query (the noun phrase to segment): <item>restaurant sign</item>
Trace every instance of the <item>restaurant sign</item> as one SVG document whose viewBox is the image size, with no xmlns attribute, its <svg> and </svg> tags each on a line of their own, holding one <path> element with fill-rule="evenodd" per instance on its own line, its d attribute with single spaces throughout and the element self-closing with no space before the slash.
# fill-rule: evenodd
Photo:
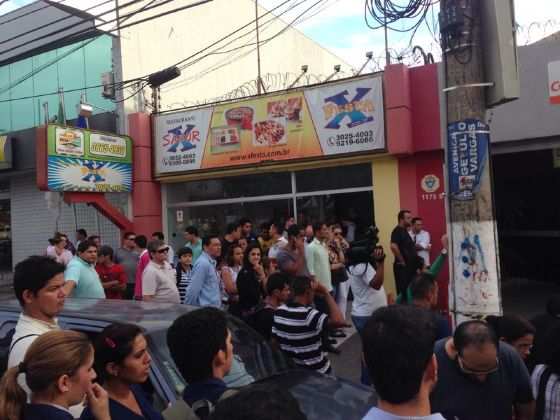
<svg viewBox="0 0 560 420">
<path fill-rule="evenodd" d="M 382 78 L 378 76 L 369 76 L 309 88 L 264 96 L 156 116 L 154 123 L 155 170 L 158 175 L 230 167 L 325 156 L 335 156 L 356 153 L 364 153 L 385 149 Z"/>
<path fill-rule="evenodd" d="M 64 126 L 48 125 L 46 138 L 46 173 L 38 172 L 38 184 L 40 189 L 52 191 L 109 192 L 128 192 L 132 190 L 132 145 L 130 137 Z M 45 158 L 38 155 L 39 160 Z M 38 165 L 39 169 L 45 165 Z"/>
</svg>

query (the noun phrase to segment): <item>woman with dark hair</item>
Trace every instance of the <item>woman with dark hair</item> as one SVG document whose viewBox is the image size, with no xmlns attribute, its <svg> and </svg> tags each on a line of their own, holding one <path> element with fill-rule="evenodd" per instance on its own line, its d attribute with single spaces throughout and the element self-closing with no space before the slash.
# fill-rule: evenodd
<svg viewBox="0 0 560 420">
<path fill-rule="evenodd" d="M 503 316 L 489 316 L 485 319 L 492 327 L 499 339 L 513 346 L 522 358 L 524 360 L 526 360 L 530 354 L 534 339 L 535 329 L 529 321 L 519 316 L 513 315 L 505 315 Z"/>
<path fill-rule="evenodd" d="M 261 260 L 261 250 L 259 244 L 250 244 L 245 253 L 243 267 L 237 277 L 237 288 L 239 295 L 239 306 L 241 317 L 247 319 L 252 315 L 256 307 L 261 303 L 266 284 L 266 275 Z"/>
<path fill-rule="evenodd" d="M 106 327 L 97 338 L 95 342 L 95 367 L 100 382 L 109 395 L 109 409 L 112 419 L 127 420 L 145 419 L 150 420 L 163 420 L 163 417 L 152 407 L 140 385 L 147 381 L 149 374 L 151 358 L 147 350 L 147 342 L 140 327 L 132 324 L 115 323 Z M 90 419 L 88 407 L 81 418 Z"/>
<path fill-rule="evenodd" d="M 51 258 L 55 260 L 59 263 L 67 266 L 70 261 L 73 257 L 73 255 L 66 247 L 68 241 L 67 237 L 63 234 L 57 232 L 53 238 L 49 239 L 50 244 L 47 248 L 46 255 Z"/>
<path fill-rule="evenodd" d="M 226 257 L 226 264 L 222 266 L 221 273 L 221 277 L 224 289 L 227 294 L 227 300 L 230 305 L 238 301 L 237 278 L 243 266 L 244 253 L 241 244 L 236 244 L 231 246 Z"/>
<path fill-rule="evenodd" d="M 0 420 L 71 420 L 75 418 L 68 409 L 83 402 L 86 395 L 90 418 L 98 420 L 110 420 L 107 393 L 98 385 L 92 383 L 96 376 L 93 369 L 94 353 L 91 343 L 85 335 L 79 332 L 58 330 L 45 333 L 40 336 L 30 345 L 22 362 L 6 371 L 0 384 Z M 26 403 L 27 399 L 26 391 L 20 386 L 17 379 L 20 374 L 25 374 L 26 383 L 30 390 L 30 403 Z"/>
</svg>

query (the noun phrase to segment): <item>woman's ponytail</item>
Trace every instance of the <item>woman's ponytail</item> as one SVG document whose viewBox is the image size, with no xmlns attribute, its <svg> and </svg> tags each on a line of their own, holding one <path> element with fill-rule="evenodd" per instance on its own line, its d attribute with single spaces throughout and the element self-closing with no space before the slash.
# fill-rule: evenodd
<svg viewBox="0 0 560 420">
<path fill-rule="evenodd" d="M 3 376 L 0 385 L 0 419 L 11 420 L 21 420 L 23 408 L 27 400 L 27 395 L 24 389 L 18 384 L 18 375 L 21 373 L 20 366 L 16 366 L 7 370 Z"/>
</svg>

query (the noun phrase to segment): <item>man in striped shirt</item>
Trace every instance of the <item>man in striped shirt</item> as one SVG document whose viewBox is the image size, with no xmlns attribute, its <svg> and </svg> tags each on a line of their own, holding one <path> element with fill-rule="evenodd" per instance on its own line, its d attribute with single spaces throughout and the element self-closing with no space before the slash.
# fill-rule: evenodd
<svg viewBox="0 0 560 420">
<path fill-rule="evenodd" d="M 328 327 L 339 328 L 346 326 L 344 319 L 336 303 L 326 288 L 318 282 L 313 282 L 307 277 L 295 277 L 292 288 L 294 298 L 293 302 L 282 305 L 275 311 L 272 332 L 272 336 L 279 346 L 298 366 L 322 373 L 331 373 L 330 362 L 322 347 L 322 337 Z M 312 307 L 315 294 L 324 298 L 328 307 L 328 315 L 320 312 Z"/>
</svg>

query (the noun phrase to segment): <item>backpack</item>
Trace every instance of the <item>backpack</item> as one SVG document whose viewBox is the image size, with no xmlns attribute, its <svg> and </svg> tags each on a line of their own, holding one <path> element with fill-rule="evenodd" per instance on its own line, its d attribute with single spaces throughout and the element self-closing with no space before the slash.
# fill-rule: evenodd
<svg viewBox="0 0 560 420">
<path fill-rule="evenodd" d="M 12 343 L 13 338 L 15 334 L 15 328 L 11 328 L 4 337 L 0 339 L 0 376 L 4 374 L 8 367 L 9 355 L 14 346 L 20 341 L 26 338 L 33 336 L 39 336 L 39 334 L 30 334 L 20 337 Z"/>
</svg>

